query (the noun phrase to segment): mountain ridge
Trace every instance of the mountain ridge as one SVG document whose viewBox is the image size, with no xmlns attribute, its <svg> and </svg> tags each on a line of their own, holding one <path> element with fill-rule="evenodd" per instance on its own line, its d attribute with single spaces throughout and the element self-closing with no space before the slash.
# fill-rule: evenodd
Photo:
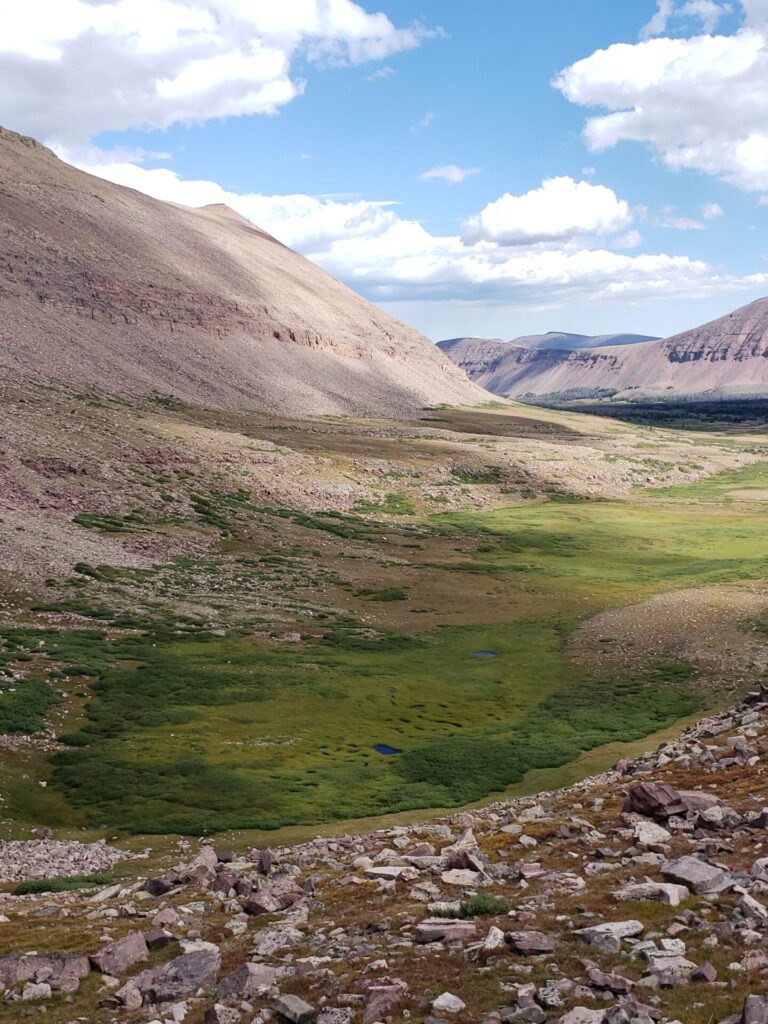
<svg viewBox="0 0 768 1024">
<path fill-rule="evenodd" d="M 619 393 L 632 389 L 662 390 L 683 395 L 705 392 L 741 392 L 768 393 L 768 298 L 762 298 L 708 323 L 665 339 L 587 349 L 532 348 L 493 339 L 462 338 L 438 343 L 439 347 L 467 372 L 469 377 L 496 395 L 513 398 L 531 395 L 551 395 L 576 390 Z"/>
<path fill-rule="evenodd" d="M 0 265 L 5 269 L 0 294 L 0 366 L 7 375 L 121 392 L 163 392 L 187 402 L 225 408 L 240 406 L 280 414 L 373 414 L 406 416 L 433 402 L 477 404 L 484 396 L 419 333 L 373 305 L 236 212 L 218 205 L 195 209 L 160 201 L 74 169 L 34 140 L 0 128 Z"/>
</svg>

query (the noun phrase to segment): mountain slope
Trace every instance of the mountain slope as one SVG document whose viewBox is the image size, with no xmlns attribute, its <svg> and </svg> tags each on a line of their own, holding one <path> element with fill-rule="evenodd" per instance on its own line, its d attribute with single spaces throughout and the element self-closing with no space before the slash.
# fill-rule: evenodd
<svg viewBox="0 0 768 1024">
<path fill-rule="evenodd" d="M 161 202 L 69 167 L 37 142 L 0 128 L 0 368 L 4 374 L 132 393 L 163 392 L 192 403 L 296 415 L 335 413 L 402 415 L 434 402 L 473 403 L 483 395 L 419 333 L 370 304 L 329 275 L 226 207 L 188 208 Z"/>
<path fill-rule="evenodd" d="M 705 325 L 663 340 L 569 351 L 560 349 L 523 347 L 519 342 L 505 343 L 497 340 L 465 338 L 440 343 L 439 347 L 464 369 L 472 379 L 497 395 L 512 397 L 527 395 L 547 395 L 576 390 L 623 392 L 628 389 L 662 389 L 671 393 L 690 394 L 711 391 L 727 394 L 768 394 L 768 297 L 756 301 Z"/>
</svg>

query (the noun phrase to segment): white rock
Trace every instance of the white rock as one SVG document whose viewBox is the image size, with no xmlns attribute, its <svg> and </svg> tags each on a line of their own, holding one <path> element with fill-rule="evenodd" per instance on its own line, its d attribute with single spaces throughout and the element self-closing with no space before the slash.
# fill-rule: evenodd
<svg viewBox="0 0 768 1024">
<path fill-rule="evenodd" d="M 671 838 L 671 833 L 661 826 L 651 821 L 640 821 L 635 825 L 634 832 L 635 839 L 638 845 L 643 846 L 652 846 L 667 843 Z"/>
<path fill-rule="evenodd" d="M 460 999 L 449 992 L 445 992 L 432 1002 L 432 1010 L 437 1013 L 459 1014 L 465 1009 L 465 1003 Z"/>
</svg>

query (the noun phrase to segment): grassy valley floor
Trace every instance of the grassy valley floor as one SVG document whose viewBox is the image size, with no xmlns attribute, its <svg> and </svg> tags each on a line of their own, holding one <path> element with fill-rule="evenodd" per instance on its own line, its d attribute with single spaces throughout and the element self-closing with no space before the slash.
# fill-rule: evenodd
<svg viewBox="0 0 768 1024">
<path fill-rule="evenodd" d="M 768 534 L 765 529 L 768 462 L 756 438 L 696 437 L 620 426 L 567 414 L 517 409 L 480 412 L 439 410 L 424 420 L 438 427 L 353 423 L 237 423 L 192 410 L 142 414 L 142 429 L 182 438 L 191 465 L 189 436 L 219 446 L 209 469 L 168 467 L 168 452 L 128 497 L 129 480 L 111 507 L 98 487 L 84 492 L 65 529 L 116 556 L 111 562 L 72 560 L 71 570 L 8 597 L 0 631 L 0 780 L 6 837 L 27 834 L 31 825 L 51 825 L 63 834 L 200 834 L 224 830 L 284 830 L 471 803 L 539 776 L 553 785 L 595 769 L 582 752 L 631 743 L 723 702 L 764 671 Z M 707 628 L 734 656 L 715 662 L 709 633 L 697 646 L 669 605 L 650 627 L 635 628 L 664 595 L 703 593 L 709 594 Z M 231 454 L 269 452 L 270 486 Z M 305 489 L 323 489 L 313 508 L 285 498 L 304 479 Z M 711 597 L 739 592 L 734 608 Z M 611 633 L 588 626 L 612 615 Z"/>
</svg>

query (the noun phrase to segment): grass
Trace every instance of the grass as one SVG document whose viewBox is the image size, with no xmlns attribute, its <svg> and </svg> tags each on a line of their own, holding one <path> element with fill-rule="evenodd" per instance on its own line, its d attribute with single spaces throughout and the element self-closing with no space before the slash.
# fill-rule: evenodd
<svg viewBox="0 0 768 1024">
<path fill-rule="evenodd" d="M 475 896 L 461 901 L 457 911 L 449 910 L 437 911 L 435 916 L 453 919 L 472 919 L 477 917 L 500 916 L 506 914 L 510 909 L 510 902 L 504 898 L 487 893 L 480 893 Z"/>
<path fill-rule="evenodd" d="M 115 882 L 115 875 L 104 873 L 95 873 L 90 875 L 61 877 L 33 880 L 20 883 L 13 889 L 13 895 L 20 896 L 37 894 L 66 892 L 109 885 Z"/>
<path fill-rule="evenodd" d="M 380 502 L 365 500 L 358 501 L 354 507 L 354 512 L 363 515 L 378 515 L 383 513 L 390 515 L 412 515 L 416 512 L 411 502 L 405 495 L 391 492 L 386 494 L 384 500 Z"/>
<path fill-rule="evenodd" d="M 522 628 L 446 628 L 416 637 L 370 631 L 346 622 L 328 631 L 324 641 L 278 648 L 240 636 L 223 638 L 201 634 L 196 638 L 131 637 L 101 642 L 101 654 L 90 659 L 99 666 L 82 729 L 62 737 L 71 748 L 53 756 L 53 786 L 89 824 L 103 823 L 136 832 L 206 833 L 227 828 L 271 828 L 467 802 L 519 780 L 531 768 L 565 764 L 584 750 L 606 742 L 643 736 L 690 712 L 698 701 L 681 679 L 671 688 L 652 672 L 630 681 L 592 681 L 577 677 L 561 656 L 567 625 L 531 621 Z M 405 751 L 401 757 L 385 758 L 372 748 L 381 742 Z M 476 650 L 496 650 L 495 659 L 476 658 Z"/>
<path fill-rule="evenodd" d="M 573 628 L 589 614 L 675 588 L 765 576 L 768 571 L 768 539 L 759 502 L 729 502 L 728 491 L 761 483 L 764 464 L 677 491 L 619 501 L 560 499 L 523 506 L 451 512 L 417 524 L 382 524 L 361 515 L 255 507 L 247 493 L 193 495 L 194 514 L 239 553 L 237 561 L 205 563 L 205 574 L 233 582 L 232 570 L 264 576 L 311 569 L 316 545 L 341 542 L 372 554 L 370 580 L 388 538 L 439 538 L 443 561 L 424 561 L 424 550 L 397 547 L 398 566 L 429 575 L 452 573 L 451 598 L 478 575 L 488 579 L 489 600 L 517 600 L 509 622 L 482 624 L 485 606 L 477 604 L 477 626 L 442 626 L 414 634 L 402 627 L 416 598 L 412 585 L 346 586 L 341 599 L 364 598 L 365 622 L 319 608 L 303 641 L 286 645 L 255 638 L 247 628 L 208 633 L 202 617 L 173 615 L 141 602 L 123 613 L 110 604 L 116 586 L 147 584 L 147 572 L 78 564 L 87 599 L 75 583 L 46 609 L 83 614 L 105 623 L 99 630 L 1 630 L 0 673 L 19 662 L 30 667 L 23 685 L 0 690 L 0 722 L 4 730 L 37 728 L 57 695 L 51 682 L 74 677 L 88 696 L 84 712 L 61 736 L 69 748 L 54 755 L 45 797 L 17 783 L 10 787 L 10 812 L 24 815 L 24 801 L 44 809 L 56 799 L 58 819 L 139 832 L 203 834 L 230 828 L 270 829 L 469 803 L 517 783 L 531 770 L 566 768 L 585 750 L 642 738 L 703 707 L 691 666 L 657 652 L 641 672 L 586 677 L 569 662 L 565 652 Z M 247 526 L 255 521 L 275 531 L 288 522 L 292 543 L 271 551 L 249 545 Z M 179 561 L 176 571 L 195 581 L 195 563 Z M 387 758 L 373 749 L 383 743 L 404 752 Z M 486 649 L 497 653 L 491 660 L 475 656 Z"/>
</svg>

